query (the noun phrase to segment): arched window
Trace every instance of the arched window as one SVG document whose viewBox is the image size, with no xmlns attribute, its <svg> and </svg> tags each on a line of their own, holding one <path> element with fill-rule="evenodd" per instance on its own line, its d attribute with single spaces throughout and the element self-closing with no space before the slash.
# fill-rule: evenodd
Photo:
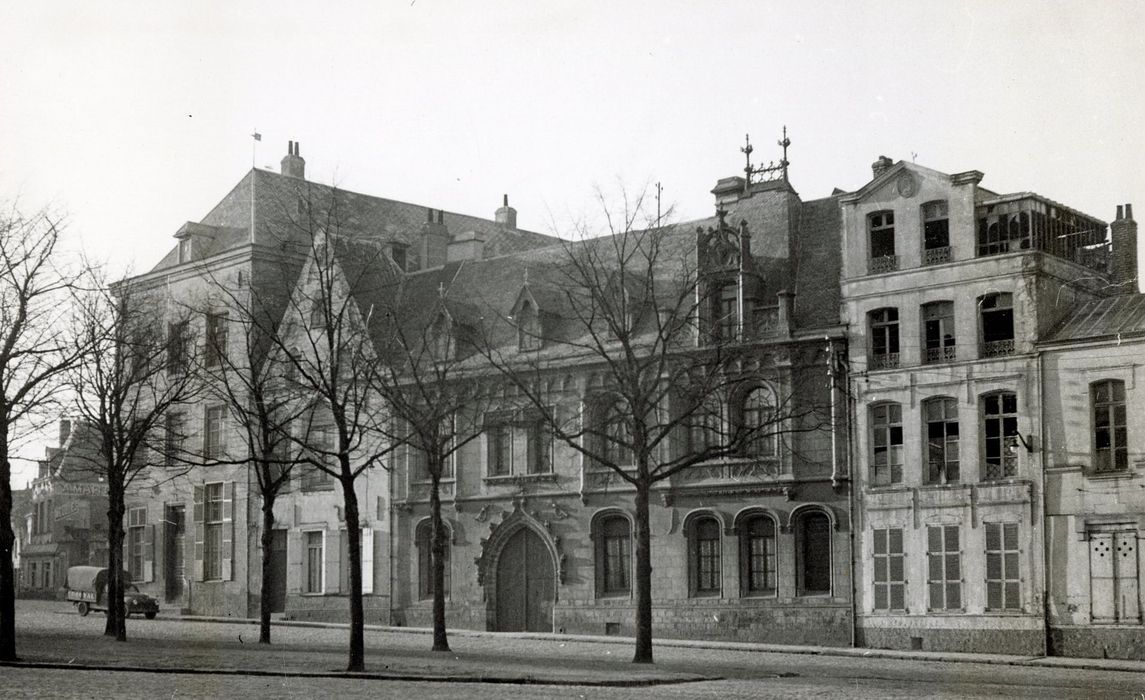
<svg viewBox="0 0 1145 700">
<path fill-rule="evenodd" d="M 709 516 L 702 516 L 693 520 L 689 529 L 690 568 L 691 594 L 696 597 L 718 597 L 721 593 L 721 542 L 720 523 L 716 518 Z"/>
<path fill-rule="evenodd" d="M 871 440 L 870 483 L 873 487 L 902 483 L 903 445 L 902 411 L 900 403 L 886 402 L 870 406 Z"/>
<path fill-rule="evenodd" d="M 1126 404 L 1124 382 L 1116 380 L 1107 380 L 1097 382 L 1091 385 L 1091 400 L 1093 415 L 1094 472 L 1102 472 L 1123 471 L 1128 469 Z"/>
<path fill-rule="evenodd" d="M 822 595 L 831 593 L 831 534 L 830 521 L 827 515 L 821 512 L 810 512 L 802 515 L 797 521 L 796 534 L 796 546 L 798 574 L 798 591 L 800 595 Z"/>
<path fill-rule="evenodd" d="M 743 432 L 742 451 L 744 456 L 762 458 L 774 457 L 778 454 L 777 437 L 776 411 L 771 392 L 764 387 L 756 387 L 743 394 L 741 406 L 741 422 L 740 427 Z"/>
<path fill-rule="evenodd" d="M 748 517 L 741 524 L 739 530 L 739 556 L 741 597 L 774 595 L 776 591 L 776 530 L 774 521 L 768 516 L 760 514 Z"/>
<path fill-rule="evenodd" d="M 948 205 L 947 200 L 938 200 L 922 204 L 922 210 L 924 237 L 924 264 L 930 265 L 948 262 L 950 255 Z"/>
<path fill-rule="evenodd" d="M 418 574 L 418 598 L 422 600 L 433 598 L 432 551 L 432 521 L 427 517 L 418 524 L 415 534 L 415 546 L 417 550 Z M 451 586 L 450 546 L 451 536 L 448 525 L 442 523 L 445 530 L 444 550 L 442 559 L 444 567 L 444 583 L 443 588 L 446 598 L 449 597 Z"/>
<path fill-rule="evenodd" d="M 626 596 L 631 594 L 631 527 L 628 518 L 619 514 L 601 517 L 597 522 L 595 530 L 596 589 L 598 597 Z"/>
<path fill-rule="evenodd" d="M 948 397 L 937 397 L 923 401 L 923 412 L 926 424 L 927 444 L 927 464 L 926 483 L 932 484 L 955 483 L 959 481 L 959 467 L 960 459 L 958 409 L 956 400 Z"/>
<path fill-rule="evenodd" d="M 691 449 L 694 454 L 699 454 L 709 450 L 719 450 L 725 446 L 723 412 L 724 406 L 719 396 L 712 394 L 698 399 L 698 405 L 692 404 L 695 408 L 688 420 L 690 428 L 690 439 Z"/>
</svg>

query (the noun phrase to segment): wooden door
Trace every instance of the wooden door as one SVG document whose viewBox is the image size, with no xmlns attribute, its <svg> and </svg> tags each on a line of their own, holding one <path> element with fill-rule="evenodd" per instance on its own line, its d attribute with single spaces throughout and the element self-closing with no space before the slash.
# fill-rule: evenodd
<svg viewBox="0 0 1145 700">
<path fill-rule="evenodd" d="M 499 558 L 497 568 L 497 630 L 502 631 L 529 631 L 552 632 L 552 606 L 555 599 L 555 585 L 554 564 L 548 551 L 540 537 L 527 528 L 523 528 L 509 538 Z"/>
</svg>

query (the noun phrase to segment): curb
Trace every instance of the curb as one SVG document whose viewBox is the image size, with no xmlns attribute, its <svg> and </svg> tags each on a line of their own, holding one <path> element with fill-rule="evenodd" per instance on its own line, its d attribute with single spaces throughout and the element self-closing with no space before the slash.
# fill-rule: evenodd
<svg viewBox="0 0 1145 700">
<path fill-rule="evenodd" d="M 1081 657 L 1027 656 L 949 652 L 906 651 L 855 647 L 818 647 L 675 639 L 655 639 L 654 646 L 664 647 L 727 650 L 744 652 L 903 660 L 915 660 L 951 663 L 972 663 L 1009 666 L 1145 673 L 1145 661 L 1113 659 L 1092 659 Z M 633 644 L 633 638 L 624 637 L 546 633 L 510 633 L 463 629 L 449 629 L 450 636 L 475 637 L 498 637 L 515 639 L 629 645 Z M 326 629 L 348 629 L 348 623 L 289 620 L 272 620 L 272 626 Z M 181 616 L 173 618 L 183 621 L 249 625 L 257 626 L 260 622 L 256 619 L 201 616 Z M 366 624 L 363 629 L 374 632 L 430 635 L 433 629 Z"/>
</svg>

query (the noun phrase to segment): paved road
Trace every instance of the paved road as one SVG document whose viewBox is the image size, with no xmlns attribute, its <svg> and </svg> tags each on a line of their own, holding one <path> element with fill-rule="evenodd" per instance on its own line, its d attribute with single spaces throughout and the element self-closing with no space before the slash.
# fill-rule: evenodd
<svg viewBox="0 0 1145 700">
<path fill-rule="evenodd" d="M 102 636 L 103 616 L 78 617 L 67 604 L 18 602 L 18 652 L 29 661 L 171 669 L 170 673 L 0 668 L 4 697 L 371 697 L 401 695 L 403 700 L 423 697 L 510 698 L 734 698 L 746 697 L 971 698 L 1025 697 L 1134 698 L 1145 689 L 1145 674 L 1137 673 L 870 658 L 765 653 L 693 648 L 657 647 L 657 664 L 652 668 L 630 665 L 631 646 L 583 641 L 544 641 L 506 636 L 453 636 L 451 654 L 433 654 L 428 635 L 372 631 L 367 634 L 368 668 L 373 673 L 465 680 L 453 684 L 387 680 L 299 677 L 295 674 L 338 672 L 345 664 L 346 633 L 344 629 L 275 627 L 273 647 L 250 644 L 257 636 L 254 626 L 168 620 L 130 620 L 128 643 L 116 643 Z M 603 681 L 670 681 L 654 687 L 623 688 L 586 686 Z M 519 683 L 539 679 L 563 682 L 562 686 L 476 683 L 490 676 Z M 282 675 L 266 676 L 235 675 L 244 668 Z M 218 672 L 192 675 L 173 672 L 189 668 Z"/>
</svg>

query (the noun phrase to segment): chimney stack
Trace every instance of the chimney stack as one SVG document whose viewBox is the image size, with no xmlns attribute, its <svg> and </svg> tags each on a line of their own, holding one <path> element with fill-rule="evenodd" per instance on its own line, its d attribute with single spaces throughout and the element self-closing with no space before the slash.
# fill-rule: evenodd
<svg viewBox="0 0 1145 700">
<path fill-rule="evenodd" d="M 1135 294 L 1139 292 L 1137 257 L 1137 224 L 1133 219 L 1131 203 L 1127 203 L 1123 207 L 1119 204 L 1116 209 L 1116 219 L 1110 224 L 1112 249 L 1110 271 L 1113 283 L 1123 286 L 1121 294 Z"/>
<path fill-rule="evenodd" d="M 436 213 L 436 221 L 434 211 L 430 208 L 427 212 L 427 219 L 422 228 L 421 248 L 420 253 L 422 269 L 427 269 L 444 265 L 447 259 L 447 249 L 450 239 L 448 230 L 444 223 L 444 213 L 440 209 Z"/>
<path fill-rule="evenodd" d="M 503 197 L 503 206 L 496 210 L 495 217 L 495 223 L 515 229 L 517 225 L 517 211 L 513 208 L 509 206 L 508 196 L 506 193 Z"/>
<path fill-rule="evenodd" d="M 300 142 L 288 141 L 288 153 L 281 161 L 281 174 L 290 177 L 301 179 L 305 179 L 305 161 L 300 155 Z"/>
<path fill-rule="evenodd" d="M 466 260 L 475 260 L 481 258 L 484 241 L 476 231 L 466 231 L 460 233 L 452 238 L 447 247 L 447 261 L 452 262 Z"/>
<path fill-rule="evenodd" d="M 872 165 L 873 179 L 877 179 L 881 175 L 893 166 L 893 160 L 885 155 L 880 155 L 876 161 Z"/>
</svg>

